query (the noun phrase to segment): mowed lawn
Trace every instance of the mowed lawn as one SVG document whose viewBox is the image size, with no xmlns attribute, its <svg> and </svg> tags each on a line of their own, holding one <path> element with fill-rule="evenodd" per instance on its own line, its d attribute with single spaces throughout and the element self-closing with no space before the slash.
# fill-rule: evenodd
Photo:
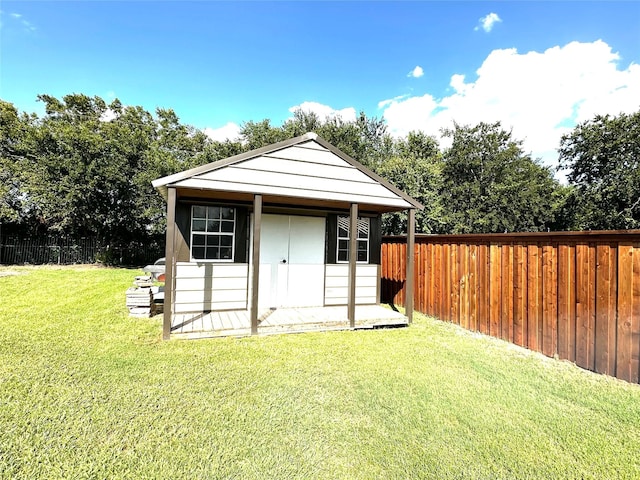
<svg viewBox="0 0 640 480">
<path fill-rule="evenodd" d="M 137 271 L 88 267 L 4 267 L 0 269 L 0 477 L 13 479 L 100 478 L 374 479 L 453 478 L 640 478 L 640 387 L 578 369 L 571 364 L 554 360 L 419 315 L 410 328 L 161 342 L 161 318 L 137 319 L 128 317 L 123 295 Z"/>
</svg>

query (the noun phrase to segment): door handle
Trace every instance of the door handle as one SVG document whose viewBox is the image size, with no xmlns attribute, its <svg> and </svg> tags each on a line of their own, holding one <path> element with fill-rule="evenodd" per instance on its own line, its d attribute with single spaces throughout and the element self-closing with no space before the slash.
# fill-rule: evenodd
<svg viewBox="0 0 640 480">
<path fill-rule="evenodd" d="M 282 259 L 280 263 L 282 264 L 286 264 L 287 262 L 287 260 L 286 259 Z"/>
</svg>

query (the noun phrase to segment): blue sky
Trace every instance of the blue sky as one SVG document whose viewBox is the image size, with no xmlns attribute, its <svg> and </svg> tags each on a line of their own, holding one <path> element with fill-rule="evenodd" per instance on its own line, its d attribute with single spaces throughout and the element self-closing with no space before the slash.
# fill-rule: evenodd
<svg viewBox="0 0 640 480">
<path fill-rule="evenodd" d="M 205 130 L 214 138 L 236 135 L 241 122 L 270 118 L 276 125 L 287 119 L 296 107 L 327 115 L 338 114 L 349 120 L 359 111 L 386 119 L 390 132 L 399 137 L 417 128 L 435 136 L 454 121 L 465 124 L 498 120 L 524 142 L 527 150 L 552 165 L 560 135 L 596 113 L 636 112 L 640 107 L 640 2 L 533 2 L 454 2 L 288 2 L 18 1 L 5 0 L 0 3 L 0 97 L 23 111 L 44 113 L 35 96 L 44 93 L 60 97 L 74 92 L 100 96 L 108 101 L 117 97 L 126 105 L 140 105 L 152 112 L 156 107 L 173 108 L 183 122 Z"/>
</svg>

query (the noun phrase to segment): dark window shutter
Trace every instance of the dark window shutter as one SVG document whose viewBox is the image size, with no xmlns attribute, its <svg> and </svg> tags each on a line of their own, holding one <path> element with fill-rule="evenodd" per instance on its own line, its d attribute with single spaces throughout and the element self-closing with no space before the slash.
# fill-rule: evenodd
<svg viewBox="0 0 640 480">
<path fill-rule="evenodd" d="M 370 229 L 369 236 L 370 234 L 369 245 L 369 264 L 381 264 L 381 242 L 382 238 L 381 231 L 381 216 L 379 215 L 370 219 Z"/>
<path fill-rule="evenodd" d="M 191 224 L 191 205 L 178 201 L 176 205 L 175 221 L 179 234 L 182 238 L 182 242 L 178 241 L 176 246 L 175 257 L 176 261 L 182 261 L 187 262 L 190 260 Z"/>
<path fill-rule="evenodd" d="M 327 225 L 326 229 L 327 235 L 326 241 L 325 243 L 326 247 L 325 264 L 337 264 L 336 254 L 337 256 L 337 214 L 329 214 L 327 217 Z"/>
<path fill-rule="evenodd" d="M 236 207 L 236 211 L 235 254 L 234 263 L 248 263 L 248 258 L 248 210 L 240 207 Z"/>
</svg>

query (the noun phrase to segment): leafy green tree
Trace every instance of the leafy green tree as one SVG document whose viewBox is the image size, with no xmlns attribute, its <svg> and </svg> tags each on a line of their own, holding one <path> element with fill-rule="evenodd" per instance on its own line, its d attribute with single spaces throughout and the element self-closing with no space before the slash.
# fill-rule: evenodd
<svg viewBox="0 0 640 480">
<path fill-rule="evenodd" d="M 442 233 L 445 227 L 443 220 L 443 210 L 440 194 L 442 179 L 441 171 L 443 165 L 442 158 L 437 141 L 433 138 L 421 132 L 410 132 L 406 139 L 400 139 L 395 142 L 393 155 L 384 160 L 377 170 L 378 174 L 389 181 L 395 186 L 422 203 L 425 209 L 416 213 L 416 230 L 420 233 Z M 406 233 L 406 211 L 383 215 L 382 227 L 384 235 L 401 234 Z"/>
<path fill-rule="evenodd" d="M 27 140 L 33 127 L 34 117 L 25 114 L 19 115 L 18 111 L 11 103 L 0 100 L 0 225 L 7 225 L 15 227 L 19 226 L 23 227 L 29 223 L 30 206 L 28 200 L 22 193 L 22 188 L 20 177 L 21 160 L 26 157 L 33 156 L 28 147 Z"/>
<path fill-rule="evenodd" d="M 599 229 L 627 229 L 640 228 L 640 110 L 632 114 L 621 114 L 615 117 L 598 115 L 593 119 L 580 124 L 569 134 L 562 137 L 559 150 L 560 156 L 560 168 L 567 169 L 569 184 L 574 187 L 569 200 L 575 210 L 575 218 L 572 227 L 580 230 Z"/>
<path fill-rule="evenodd" d="M 511 133 L 503 130 L 499 122 L 494 124 L 481 123 L 473 127 L 455 124 L 453 130 L 444 131 L 446 136 L 452 137 L 452 146 L 444 152 L 443 179 L 441 194 L 445 210 L 445 219 L 450 233 L 477 233 L 535 231 L 547 230 L 554 225 L 554 216 L 558 206 L 558 183 L 553 177 L 549 169 L 541 166 L 522 150 L 520 141 L 514 140 Z"/>
<path fill-rule="evenodd" d="M 260 122 L 247 122 L 242 125 L 240 134 L 244 150 L 251 150 L 302 135 L 308 132 L 314 132 L 343 152 L 374 170 L 392 151 L 393 142 L 386 132 L 386 126 L 383 119 L 369 118 L 362 111 L 355 121 L 346 121 L 338 116 L 321 119 L 315 113 L 296 110 L 291 118 L 286 121 L 279 127 L 271 125 L 270 120 L 266 119 Z"/>
<path fill-rule="evenodd" d="M 25 193 L 37 206 L 41 219 L 50 231 L 70 235 L 96 235 L 108 242 L 117 242 L 140 234 L 144 230 L 136 210 L 136 190 L 133 184 L 133 179 L 140 165 L 141 154 L 148 147 L 148 138 L 144 135 L 143 121 L 138 117 L 134 125 L 127 125 L 121 120 L 128 117 L 128 110 L 123 112 L 118 101 L 113 105 L 114 119 L 107 119 L 111 112 L 103 99 L 78 94 L 64 96 L 62 101 L 47 95 L 42 95 L 38 98 L 45 103 L 46 115 L 38 124 L 31 139 L 36 157 L 25 160 L 29 174 L 22 177 Z"/>
<path fill-rule="evenodd" d="M 240 131 L 240 135 L 242 143 L 247 151 L 259 148 L 297 136 L 291 131 L 286 131 L 281 127 L 273 127 L 270 120 L 266 119 L 259 122 L 250 121 L 242 124 Z"/>
<path fill-rule="evenodd" d="M 155 117 L 141 107 L 124 106 L 117 99 L 109 104 L 99 97 L 72 94 L 59 98 L 42 94 L 37 98 L 45 104 L 45 116 L 20 114 L 12 104 L 0 100 L 0 224 L 27 232 L 40 231 L 74 236 L 83 235 L 97 236 L 109 244 L 120 244 L 152 237 L 163 232 L 166 206 L 151 184 L 153 179 L 236 154 L 245 149 L 239 142 L 213 142 L 201 131 L 181 123 L 172 109 L 157 109 Z"/>
<path fill-rule="evenodd" d="M 21 141 L 24 147 L 11 161 L 14 183 L 19 192 L 15 197 L 30 205 L 31 213 L 48 231 L 69 235 L 95 235 L 108 244 L 118 244 L 134 240 L 141 240 L 163 231 L 165 205 L 151 186 L 151 180 L 204 163 L 216 155 L 214 144 L 203 132 L 181 124 L 175 112 L 169 109 L 158 109 L 155 117 L 140 107 L 124 107 L 117 99 L 108 105 L 101 98 L 72 93 L 60 99 L 46 95 L 38 96 L 45 104 L 45 116 L 40 119 L 33 119 Z M 5 144 L 15 144 L 19 136 L 14 132 L 6 135 L 14 140 Z M 4 106 L 3 110 L 11 120 L 11 108 Z"/>
</svg>

